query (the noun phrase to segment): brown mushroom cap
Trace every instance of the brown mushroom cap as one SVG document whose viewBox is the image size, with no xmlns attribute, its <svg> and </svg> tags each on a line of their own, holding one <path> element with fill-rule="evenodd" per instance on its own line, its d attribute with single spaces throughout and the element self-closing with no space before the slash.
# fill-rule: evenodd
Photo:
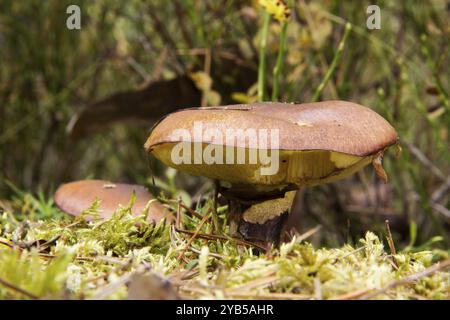
<svg viewBox="0 0 450 320">
<path fill-rule="evenodd" d="M 301 104 L 271 103 L 258 103 L 247 105 L 234 105 L 230 106 L 188 109 L 170 114 L 155 126 L 145 144 L 146 150 L 168 165 L 194 174 L 241 184 L 281 185 L 285 184 L 308 185 L 334 181 L 355 172 L 371 162 L 376 154 L 398 141 L 396 130 L 385 119 L 369 108 L 354 103 L 343 101 L 325 101 L 325 102 Z M 279 129 L 280 170 L 278 174 L 271 177 L 259 176 L 258 171 L 262 164 L 239 166 L 232 166 L 224 164 L 199 165 L 175 164 L 171 161 L 170 151 L 175 144 L 183 142 L 175 132 L 178 128 L 190 132 L 191 140 L 184 143 L 202 143 L 205 147 L 213 141 L 197 140 L 194 131 L 194 122 L 202 122 L 203 131 L 216 129 L 225 136 L 228 129 L 242 130 L 263 128 L 268 130 Z M 246 139 L 236 139 L 233 145 L 227 145 L 226 141 L 221 145 L 229 147 L 250 149 Z"/>
<path fill-rule="evenodd" d="M 192 132 L 195 121 L 202 121 L 204 131 L 211 128 L 218 129 L 224 133 L 228 128 L 245 130 L 251 128 L 279 129 L 280 133 L 280 149 L 297 151 L 316 150 L 327 150 L 359 156 L 365 156 L 375 153 L 396 142 L 398 138 L 395 129 L 382 117 L 371 109 L 352 102 L 342 101 L 323 101 L 325 102 L 298 104 L 278 103 L 258 103 L 246 105 L 237 105 L 188 109 L 172 113 L 161 121 L 152 131 L 144 147 L 149 151 L 155 146 L 159 144 L 174 142 L 179 142 L 173 134 L 173 129 L 185 129 Z M 241 141 L 237 141 L 237 147 L 248 147 Z M 208 142 L 195 140 L 191 142 Z"/>
<path fill-rule="evenodd" d="M 56 205 L 63 211 L 73 216 L 77 216 L 90 207 L 96 199 L 100 200 L 99 213 L 102 218 L 109 218 L 120 206 L 127 206 L 129 203 L 134 190 L 136 197 L 135 203 L 131 209 L 133 215 L 138 215 L 142 214 L 149 201 L 155 198 L 143 186 L 118 183 L 102 180 L 81 180 L 61 185 L 57 190 L 54 197 Z M 171 218 L 167 211 L 159 201 L 154 201 L 150 204 L 148 217 L 150 221 L 157 222 L 165 218 Z"/>
</svg>

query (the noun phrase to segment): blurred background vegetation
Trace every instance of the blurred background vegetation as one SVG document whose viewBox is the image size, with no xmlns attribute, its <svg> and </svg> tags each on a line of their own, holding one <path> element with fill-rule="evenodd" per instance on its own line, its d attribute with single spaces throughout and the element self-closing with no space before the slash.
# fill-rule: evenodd
<svg viewBox="0 0 450 320">
<path fill-rule="evenodd" d="M 174 197 L 180 195 L 194 201 L 212 190 L 212 184 L 206 180 L 175 173 L 147 156 L 142 148 L 149 128 L 161 115 L 176 108 L 255 101 L 259 50 L 263 12 L 257 1 L 217 0 L 128 1 L 108 0 L 30 0 L 24 1 L 0 0 L 0 200 L 3 206 L 14 206 L 17 198 L 34 195 L 29 206 L 48 213 L 52 205 L 51 194 L 60 183 L 81 178 L 99 178 L 150 185 L 154 173 L 158 188 Z M 347 21 L 353 24 L 342 55 L 319 99 L 343 99 L 369 106 L 389 120 L 399 133 L 403 150 L 398 158 L 390 151 L 384 161 L 390 180 L 387 186 L 377 179 L 372 168 L 334 184 L 301 190 L 296 208 L 300 213 L 300 230 L 306 230 L 319 224 L 323 227 L 314 242 L 336 246 L 360 236 L 368 229 L 381 233 L 388 218 L 396 241 L 403 246 L 418 247 L 432 243 L 447 249 L 450 242 L 450 99 L 450 2 L 442 0 L 408 1 L 376 1 L 381 9 L 381 30 L 367 30 L 366 25 L 368 1 L 317 1 L 295 0 L 287 28 L 286 59 L 281 77 L 280 101 L 309 102 L 330 68 Z M 273 18 L 270 24 L 267 48 L 267 92 L 272 92 L 272 70 L 276 62 L 282 26 Z M 75 3 L 81 7 L 81 30 L 68 30 L 66 7 Z"/>
</svg>

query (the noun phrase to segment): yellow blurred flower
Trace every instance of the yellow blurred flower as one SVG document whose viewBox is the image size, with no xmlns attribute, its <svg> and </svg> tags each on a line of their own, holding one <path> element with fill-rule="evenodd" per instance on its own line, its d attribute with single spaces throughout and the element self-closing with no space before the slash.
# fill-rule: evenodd
<svg viewBox="0 0 450 320">
<path fill-rule="evenodd" d="M 259 4 L 270 14 L 278 21 L 282 23 L 286 22 L 290 16 L 290 10 L 286 4 L 281 0 L 259 0 Z"/>
</svg>

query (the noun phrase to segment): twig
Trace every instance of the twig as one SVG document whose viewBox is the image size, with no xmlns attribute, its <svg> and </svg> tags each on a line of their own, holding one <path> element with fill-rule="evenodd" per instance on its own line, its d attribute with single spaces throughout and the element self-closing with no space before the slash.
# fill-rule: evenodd
<svg viewBox="0 0 450 320">
<path fill-rule="evenodd" d="M 395 245 L 393 240 L 390 228 L 389 222 L 390 221 L 386 219 L 385 222 L 385 224 L 387 232 L 387 239 L 391 254 L 391 261 L 395 269 L 398 269 L 398 265 L 396 261 L 394 256 L 396 253 Z"/>
<path fill-rule="evenodd" d="M 312 297 L 308 295 L 295 294 L 289 293 L 259 293 L 251 292 L 245 293 L 247 292 L 242 292 L 240 293 L 235 293 L 231 296 L 233 297 L 242 298 L 263 299 L 267 299 L 274 300 L 278 299 L 285 300 L 283 299 L 300 300 L 308 300 L 312 299 Z"/>
<path fill-rule="evenodd" d="M 358 299 L 362 300 L 366 300 L 377 296 L 384 293 L 388 290 L 392 289 L 398 286 L 405 285 L 418 280 L 423 277 L 428 276 L 436 272 L 450 267 L 450 259 L 445 260 L 445 261 L 437 263 L 426 269 L 420 272 L 411 275 L 399 280 L 394 281 L 387 285 L 381 289 L 363 296 Z"/>
<path fill-rule="evenodd" d="M 196 293 L 201 295 L 206 296 L 210 294 L 206 289 L 202 288 L 190 287 L 183 286 L 179 287 L 179 290 L 184 291 L 186 291 L 192 293 Z M 185 298 L 190 299 L 192 299 L 192 294 L 190 295 L 185 297 Z"/>
<path fill-rule="evenodd" d="M 320 224 L 315 227 L 298 236 L 296 240 L 297 243 L 299 243 L 305 240 L 313 235 L 319 231 L 322 227 Z"/>
<path fill-rule="evenodd" d="M 449 210 L 445 207 L 439 203 L 433 201 L 429 201 L 429 205 L 431 209 L 445 217 L 446 219 L 450 219 L 450 210 Z M 419 202 L 422 200 L 418 194 L 414 194 L 414 199 Z"/>
<path fill-rule="evenodd" d="M 197 234 L 197 237 L 202 238 L 209 240 L 222 240 L 224 241 L 231 240 L 235 241 L 238 245 L 250 246 L 255 247 L 261 250 L 266 250 L 266 248 L 258 244 L 248 241 L 245 240 L 232 237 L 228 237 L 219 235 L 207 234 L 199 234 L 201 233 Z M 177 233 L 178 232 L 189 234 L 194 234 L 194 232 L 187 230 L 180 229 L 176 229 Z"/>
<path fill-rule="evenodd" d="M 445 180 L 445 182 L 438 188 L 434 191 L 431 197 L 431 199 L 433 202 L 437 202 L 441 201 L 448 192 L 449 192 L 450 188 L 450 174 Z"/>
<path fill-rule="evenodd" d="M 179 246 L 175 240 L 176 240 L 179 242 L 183 242 L 184 244 L 184 240 L 180 239 L 181 238 L 177 236 L 176 232 L 176 228 L 173 224 L 172 226 L 171 224 L 169 236 L 170 234 L 170 240 L 171 244 L 174 249 L 178 249 L 179 247 Z M 188 264 L 189 262 L 187 258 L 183 256 L 183 260 L 185 264 Z"/>
<path fill-rule="evenodd" d="M 186 210 L 192 215 L 199 219 L 202 219 L 203 217 L 204 216 L 191 208 L 187 206 L 181 202 L 180 205 L 182 208 Z"/>
<path fill-rule="evenodd" d="M 89 278 L 85 280 L 84 279 L 84 283 L 88 283 L 95 282 L 102 279 L 106 279 L 108 277 L 109 273 L 105 273 L 94 277 Z"/>
<path fill-rule="evenodd" d="M 97 293 L 92 299 L 95 300 L 102 300 L 104 299 L 119 289 L 120 287 L 128 282 L 133 273 L 130 272 L 122 276 L 116 281 L 105 286 L 103 290 Z"/>
<path fill-rule="evenodd" d="M 90 261 L 92 262 L 100 260 L 101 261 L 113 264 L 118 264 L 122 266 L 123 267 L 127 266 L 131 263 L 131 259 L 127 261 L 123 261 L 118 258 L 115 258 L 107 256 L 98 256 L 94 257 L 74 257 L 74 260 L 85 261 Z M 17 245 L 12 244 L 0 240 L 0 244 L 6 245 L 7 246 L 12 249 L 19 249 L 20 251 L 27 250 L 27 248 L 23 248 Z M 53 259 L 58 257 L 57 255 L 39 252 L 38 251 L 38 256 L 44 258 L 49 258 Z"/>
<path fill-rule="evenodd" d="M 182 228 L 181 221 L 182 220 L 181 217 L 181 200 L 180 198 L 177 202 L 178 205 L 177 206 L 176 224 L 177 228 Z"/>
<path fill-rule="evenodd" d="M 199 274 L 199 273 L 198 269 L 188 269 L 181 272 L 172 273 L 169 278 L 170 278 L 172 282 L 178 285 L 181 285 L 180 282 L 182 283 L 183 281 L 192 279 L 193 278 Z"/>
<path fill-rule="evenodd" d="M 196 230 L 189 240 L 184 248 L 177 258 L 177 260 L 179 260 L 184 257 L 184 254 L 185 252 L 190 246 L 194 240 L 198 235 L 201 229 L 210 216 L 210 214 L 206 214 L 208 215 L 205 215 L 199 224 Z"/>
<path fill-rule="evenodd" d="M 9 247 L 10 248 L 14 249 L 15 247 L 14 245 L 9 243 L 5 241 L 0 240 L 0 244 L 2 244 Z"/>
<path fill-rule="evenodd" d="M 202 219 L 203 217 L 203 215 L 202 215 L 196 211 L 191 208 L 187 206 L 182 202 L 179 200 L 170 200 L 158 199 L 162 202 L 170 203 L 169 202 L 180 204 L 179 205 L 179 206 L 186 210 L 192 215 L 199 219 Z"/>
<path fill-rule="evenodd" d="M 145 83 L 148 83 L 150 81 L 150 77 L 145 68 L 134 59 L 134 57 L 130 56 L 129 55 L 126 59 L 126 63 L 143 79 Z"/>
<path fill-rule="evenodd" d="M 85 280 L 84 282 L 86 283 L 95 282 L 103 278 L 103 279 L 107 279 L 108 275 L 112 273 L 115 273 L 123 271 L 125 272 L 128 266 L 131 266 L 132 259 L 129 259 L 127 264 L 119 264 L 119 265 L 115 267 L 109 272 L 95 276 Z"/>
<path fill-rule="evenodd" d="M 450 210 L 448 209 L 444 206 L 438 203 L 432 202 L 430 205 L 432 209 L 444 216 L 445 218 L 450 219 Z"/>
<path fill-rule="evenodd" d="M 153 78 L 155 82 L 161 80 L 161 75 L 164 69 L 168 54 L 168 49 L 165 45 L 161 51 L 154 63 L 155 66 L 152 72 L 152 80 Z M 146 84 L 150 85 L 150 82 Z"/>
<path fill-rule="evenodd" d="M 339 259 L 343 259 L 360 251 L 361 251 L 366 248 L 366 245 L 363 246 L 358 248 L 346 254 L 341 257 L 335 258 L 335 259 L 332 263 L 333 265 L 337 263 Z"/>
<path fill-rule="evenodd" d="M 323 299 L 321 285 L 320 279 L 316 277 L 315 279 L 314 277 L 314 289 L 315 297 L 317 300 L 321 300 Z"/>
<path fill-rule="evenodd" d="M 26 296 L 34 300 L 40 299 L 39 298 L 39 297 L 21 288 L 20 288 L 13 284 L 1 278 L 0 279 L 0 284 L 1 284 L 6 287 L 17 292 Z"/>
<path fill-rule="evenodd" d="M 83 220 L 78 220 L 80 221 L 76 221 L 64 227 L 65 228 L 70 228 L 79 224 L 83 222 L 87 222 Z"/>
<path fill-rule="evenodd" d="M 255 288 L 263 288 L 273 284 L 278 281 L 279 281 L 279 277 L 273 274 L 275 273 L 273 272 L 266 277 L 264 278 L 259 278 L 255 280 L 229 288 L 226 292 L 227 295 L 233 295 L 234 293 L 238 293 L 243 291 L 243 290 L 247 289 L 247 290 Z"/>
<path fill-rule="evenodd" d="M 184 240 L 182 239 L 175 233 L 176 229 L 173 225 L 171 227 L 170 234 L 172 245 L 174 248 L 178 248 L 176 244 L 173 240 L 172 237 L 176 238 L 179 242 L 184 242 Z M 199 255 L 201 254 L 201 251 L 197 249 L 195 249 L 192 245 L 188 247 L 188 251 L 189 250 Z M 220 259 L 223 259 L 224 257 L 225 256 L 215 253 L 209 253 L 210 256 Z M 184 255 L 182 258 L 185 263 L 187 264 L 190 262 L 189 261 Z M 197 234 L 197 238 L 201 238 L 198 236 Z"/>
<path fill-rule="evenodd" d="M 387 239 L 389 246 L 391 254 L 394 255 L 396 254 L 396 251 L 394 243 L 391 232 L 389 224 L 389 220 L 385 220 L 385 224 L 387 232 Z"/>
<path fill-rule="evenodd" d="M 330 300 L 348 300 L 357 298 L 371 291 L 371 289 L 358 289 L 358 290 L 346 293 L 336 296 L 328 299 Z"/>
<path fill-rule="evenodd" d="M 416 159 L 420 162 L 432 173 L 441 180 L 445 182 L 446 178 L 442 171 L 432 163 L 432 161 L 427 158 L 422 151 L 411 143 L 406 141 L 402 141 L 407 147 L 411 154 L 415 156 Z"/>
<path fill-rule="evenodd" d="M 93 262 L 99 260 L 108 263 L 120 265 L 122 267 L 126 267 L 130 265 L 132 260 L 133 259 L 129 259 L 125 261 L 119 260 L 121 259 L 105 256 L 98 256 L 96 257 L 75 257 L 76 260 L 85 261 L 91 261 Z M 57 256 L 52 256 L 55 257 Z"/>
<path fill-rule="evenodd" d="M 191 55 L 195 56 L 200 55 L 204 56 L 204 66 L 203 64 L 204 73 L 208 75 L 210 78 L 211 74 L 211 59 L 212 61 L 211 53 L 211 49 L 209 48 L 194 48 L 192 49 L 187 50 L 181 49 L 177 50 L 177 54 L 184 55 Z M 207 88 L 202 90 L 201 105 L 201 107 L 206 107 L 207 105 L 207 96 L 210 89 L 211 88 Z"/>
<path fill-rule="evenodd" d="M 41 245 L 37 245 L 39 252 L 43 251 L 44 250 L 48 247 L 56 243 L 61 237 L 61 235 L 58 235 L 53 238 L 47 241 Z"/>
<path fill-rule="evenodd" d="M 213 257 L 216 258 L 220 259 L 224 259 L 224 256 L 216 253 L 209 252 L 208 255 Z M 188 249 L 189 250 L 190 250 L 195 253 L 199 255 L 201 254 L 201 251 L 192 247 L 191 245 Z"/>
</svg>

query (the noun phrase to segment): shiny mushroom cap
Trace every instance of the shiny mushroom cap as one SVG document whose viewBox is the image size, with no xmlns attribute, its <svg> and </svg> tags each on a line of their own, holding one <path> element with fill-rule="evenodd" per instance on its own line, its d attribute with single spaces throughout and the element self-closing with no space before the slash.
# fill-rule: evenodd
<svg viewBox="0 0 450 320">
<path fill-rule="evenodd" d="M 99 213 L 102 218 L 109 218 L 121 206 L 127 206 L 130 201 L 132 193 L 135 192 L 136 200 L 131 210 L 133 215 L 139 215 L 143 213 L 150 200 L 155 200 L 149 204 L 149 212 L 148 217 L 149 221 L 158 222 L 165 218 L 171 219 L 168 212 L 161 203 L 154 199 L 144 186 L 119 183 L 115 183 L 103 180 L 81 180 L 61 185 L 57 190 L 54 197 L 56 205 L 63 211 L 73 216 L 77 216 L 90 207 L 97 199 L 100 200 Z"/>
<path fill-rule="evenodd" d="M 173 113 L 161 120 L 152 130 L 145 144 L 145 149 L 167 165 L 192 174 L 230 182 L 235 185 L 258 185 L 264 187 L 273 187 L 313 185 L 335 181 L 351 174 L 380 157 L 386 148 L 397 142 L 398 138 L 396 131 L 385 119 L 371 109 L 354 103 L 343 101 L 325 101 L 317 103 L 298 104 L 276 103 L 264 103 L 188 109 Z M 263 151 L 274 161 L 278 160 L 278 170 L 273 174 L 262 174 L 261 169 L 269 166 L 266 158 L 265 162 L 259 157 Z M 195 158 L 206 154 L 217 160 L 198 163 L 201 159 L 195 162 Z M 245 163 L 240 165 L 236 159 L 240 151 L 245 155 Z M 250 162 L 251 154 L 255 150 L 257 156 Z M 227 155 L 233 151 L 233 155 L 228 159 L 234 161 L 227 162 Z M 255 140 L 254 132 L 256 132 L 256 144 L 250 142 Z M 192 162 L 183 161 L 191 157 Z M 190 150 L 190 155 L 185 154 Z"/>
</svg>

